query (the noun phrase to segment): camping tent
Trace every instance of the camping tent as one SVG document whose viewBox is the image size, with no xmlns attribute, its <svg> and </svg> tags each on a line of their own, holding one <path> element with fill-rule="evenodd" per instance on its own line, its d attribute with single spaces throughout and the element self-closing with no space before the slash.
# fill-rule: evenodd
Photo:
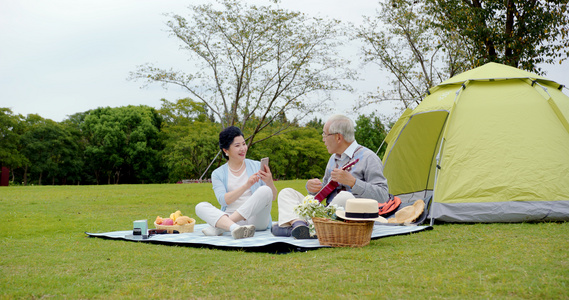
<svg viewBox="0 0 569 300">
<path fill-rule="evenodd" d="M 447 222 L 515 222 L 545 220 L 569 220 L 569 97 L 562 93 L 563 86 L 538 75 L 500 64 L 490 63 L 451 78 L 432 88 L 424 99 L 415 109 L 406 111 L 394 125 L 386 138 L 388 145 L 383 161 L 385 174 L 391 193 L 408 200 L 432 196 L 429 218 Z"/>
</svg>

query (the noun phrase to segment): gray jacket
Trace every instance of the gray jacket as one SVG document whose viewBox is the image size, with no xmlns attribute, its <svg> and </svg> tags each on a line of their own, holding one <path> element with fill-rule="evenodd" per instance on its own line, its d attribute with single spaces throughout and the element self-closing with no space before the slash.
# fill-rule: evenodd
<svg viewBox="0 0 569 300">
<path fill-rule="evenodd" d="M 340 184 L 337 189 L 330 194 L 326 200 L 329 204 L 339 191 L 346 191 L 350 192 L 357 198 L 367 198 L 376 200 L 381 203 L 387 202 L 389 198 L 387 180 L 383 174 L 383 166 L 381 160 L 374 152 L 367 148 L 359 145 L 354 141 L 339 158 L 335 153 L 330 158 L 328 162 L 323 180 L 324 185 L 330 181 L 331 173 L 334 168 L 341 168 L 351 162 L 360 159 L 351 169 L 350 173 L 356 178 L 356 182 L 353 188 Z"/>
</svg>

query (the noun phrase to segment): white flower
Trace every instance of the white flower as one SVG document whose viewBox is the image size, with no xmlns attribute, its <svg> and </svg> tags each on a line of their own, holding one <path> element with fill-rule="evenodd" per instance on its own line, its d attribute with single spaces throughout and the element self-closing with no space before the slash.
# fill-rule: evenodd
<svg viewBox="0 0 569 300">
<path fill-rule="evenodd" d="M 325 206 L 317 200 L 312 195 L 308 195 L 303 199 L 302 204 L 296 206 L 294 210 L 296 214 L 308 220 L 315 217 L 326 218 L 333 218 L 337 207 L 336 205 L 331 205 L 327 207 Z"/>
</svg>

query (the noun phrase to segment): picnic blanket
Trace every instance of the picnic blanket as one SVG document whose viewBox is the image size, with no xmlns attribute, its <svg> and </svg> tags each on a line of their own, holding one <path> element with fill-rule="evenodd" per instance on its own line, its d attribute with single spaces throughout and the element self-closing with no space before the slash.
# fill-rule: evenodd
<svg viewBox="0 0 569 300">
<path fill-rule="evenodd" d="M 153 235 L 146 239 L 142 239 L 141 236 L 132 236 L 133 230 L 98 233 L 91 233 L 85 232 L 89 237 L 93 237 L 159 244 L 198 247 L 215 248 L 229 250 L 240 250 L 260 252 L 270 252 L 283 253 L 295 251 L 306 251 L 330 246 L 320 245 L 318 239 L 295 239 L 292 237 L 276 237 L 269 230 L 256 232 L 254 237 L 235 240 L 228 231 L 221 236 L 203 236 L 202 229 L 210 225 L 204 224 L 196 224 L 193 233 L 165 234 Z M 407 234 L 432 229 L 432 226 L 400 226 L 376 223 L 372 233 L 371 239 L 377 239 L 391 236 Z"/>
</svg>

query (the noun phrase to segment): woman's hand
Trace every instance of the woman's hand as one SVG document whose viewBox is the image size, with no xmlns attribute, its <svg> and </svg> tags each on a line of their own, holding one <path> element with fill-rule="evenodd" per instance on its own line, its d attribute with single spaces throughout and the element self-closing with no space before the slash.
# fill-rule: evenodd
<svg viewBox="0 0 569 300">
<path fill-rule="evenodd" d="M 259 178 L 268 185 L 273 182 L 273 179 L 272 174 L 268 165 L 266 165 L 265 168 L 265 170 L 260 170 L 253 176 L 255 176 L 258 178 Z"/>
<path fill-rule="evenodd" d="M 239 188 L 225 194 L 225 200 L 227 204 L 230 204 L 234 202 L 249 189 L 256 183 L 260 180 L 259 176 L 256 175 L 258 174 L 254 174 L 248 178 L 246 183 L 244 184 L 240 187 Z"/>
<path fill-rule="evenodd" d="M 273 193 L 273 201 L 276 200 L 277 196 L 277 192 L 278 192 L 274 184 L 272 174 L 268 165 L 266 165 L 264 170 L 259 170 L 254 176 L 263 181 L 266 185 L 270 187 Z"/>
<path fill-rule="evenodd" d="M 255 174 L 254 174 L 248 178 L 247 183 L 247 188 L 251 188 L 251 186 L 252 186 L 260 180 L 259 175 L 258 177 L 256 172 Z"/>
</svg>

